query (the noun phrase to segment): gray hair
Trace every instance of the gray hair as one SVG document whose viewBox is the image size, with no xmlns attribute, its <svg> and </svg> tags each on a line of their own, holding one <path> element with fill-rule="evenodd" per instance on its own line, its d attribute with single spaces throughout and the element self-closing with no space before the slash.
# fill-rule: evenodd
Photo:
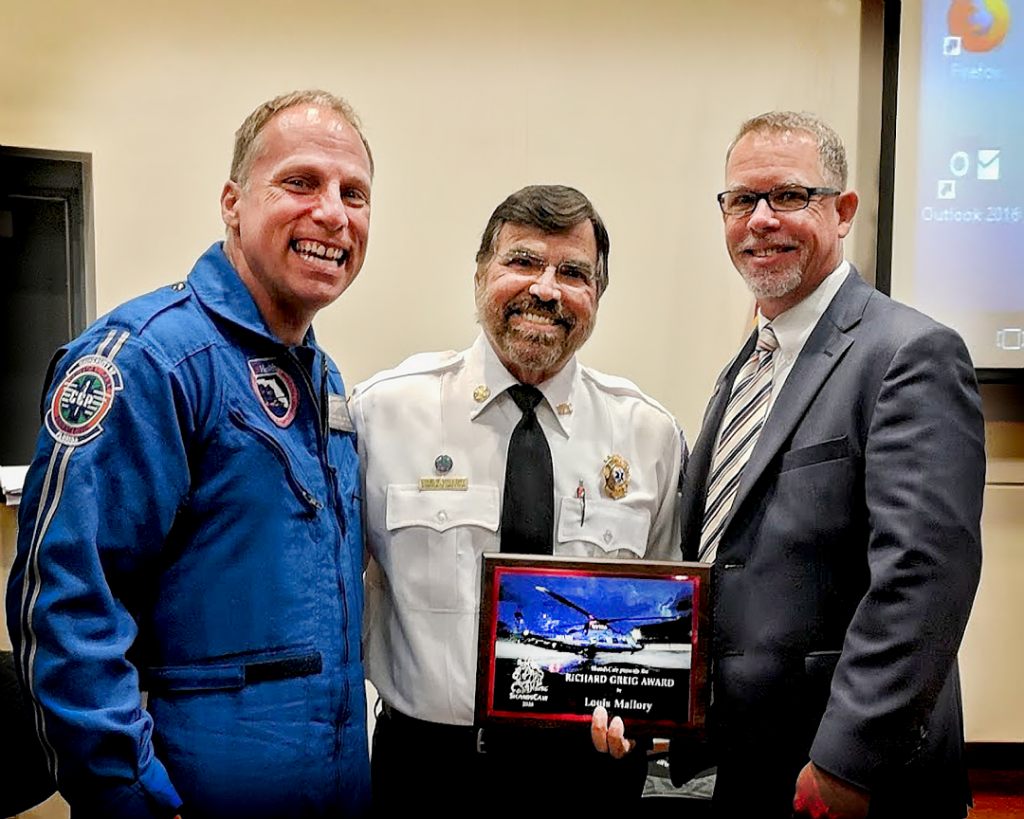
<svg viewBox="0 0 1024 819">
<path fill-rule="evenodd" d="M 846 190 L 848 171 L 846 152 L 841 138 L 823 119 L 813 113 L 786 111 L 771 111 L 744 121 L 727 151 L 726 158 L 726 165 L 736 145 L 743 137 L 750 133 L 759 133 L 778 134 L 795 131 L 806 134 L 813 138 L 817 145 L 820 173 L 827 183 L 842 191 Z"/>
<path fill-rule="evenodd" d="M 325 91 L 313 89 L 284 94 L 262 104 L 250 114 L 236 132 L 230 179 L 244 188 L 247 184 L 250 171 L 259 148 L 259 137 L 263 129 L 276 114 L 297 105 L 310 104 L 330 109 L 346 120 L 357 132 L 369 158 L 371 178 L 374 170 L 373 157 L 367 140 L 362 132 L 359 118 L 352 106 L 344 99 Z"/>
<path fill-rule="evenodd" d="M 476 259 L 479 273 L 490 260 L 495 252 L 498 235 L 505 223 L 537 228 L 548 234 L 566 233 L 587 220 L 592 224 L 597 247 L 596 287 L 599 298 L 608 286 L 608 259 L 610 244 L 608 233 L 602 219 L 589 199 L 579 191 L 571 187 L 558 185 L 536 185 L 525 187 L 507 197 L 493 212 L 484 230 Z"/>
</svg>

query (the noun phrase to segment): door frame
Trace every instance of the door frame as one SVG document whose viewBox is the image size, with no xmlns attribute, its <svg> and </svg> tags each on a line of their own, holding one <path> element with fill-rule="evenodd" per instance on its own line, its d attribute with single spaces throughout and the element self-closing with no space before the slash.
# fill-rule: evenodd
<svg viewBox="0 0 1024 819">
<path fill-rule="evenodd" d="M 14 172 L 0 174 L 0 194 L 12 198 L 25 198 L 64 201 L 68 225 L 67 259 L 68 263 L 69 322 L 68 339 L 76 337 L 96 318 L 95 255 L 92 155 L 88 153 L 4 146 L 0 145 L 0 166 Z"/>
</svg>

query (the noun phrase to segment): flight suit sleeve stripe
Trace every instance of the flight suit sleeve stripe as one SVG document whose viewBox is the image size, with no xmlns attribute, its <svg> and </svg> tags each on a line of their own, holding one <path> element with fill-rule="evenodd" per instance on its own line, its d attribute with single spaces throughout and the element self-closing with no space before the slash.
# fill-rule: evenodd
<svg viewBox="0 0 1024 819">
<path fill-rule="evenodd" d="M 116 329 L 111 329 L 97 348 L 96 353 L 113 360 L 126 342 L 130 335 L 129 331 L 122 331 L 118 336 Z M 103 352 L 108 346 L 110 347 L 108 352 Z M 116 334 L 118 339 L 114 340 Z"/>
<path fill-rule="evenodd" d="M 29 580 L 23 584 L 22 613 L 23 632 L 25 636 L 22 647 L 22 663 L 25 679 L 31 692 L 36 728 L 46 755 L 50 774 L 56 779 L 58 766 L 56 752 L 47 735 L 44 711 L 34 691 L 34 672 L 38 641 L 34 629 L 33 614 L 42 586 L 39 553 L 42 540 L 58 508 L 63 492 L 67 466 L 74 448 L 57 444 L 54 448 L 49 461 L 41 495 L 49 499 L 56 466 L 56 485 L 51 499 L 46 504 L 40 504 L 26 565 Z"/>
<path fill-rule="evenodd" d="M 42 588 L 42 574 L 40 566 L 41 545 L 63 498 L 68 463 L 76 447 L 55 443 L 47 467 L 41 492 L 41 502 L 39 506 L 26 562 L 26 578 L 22 590 L 21 615 L 23 635 L 21 663 L 25 680 L 30 691 L 36 730 L 45 753 L 50 774 L 56 779 L 58 768 L 57 753 L 48 735 L 44 710 L 35 689 L 35 669 L 38 650 L 38 639 L 34 626 L 34 613 Z M 120 351 L 130 336 L 130 332 L 111 329 L 96 348 L 97 353 L 112 360 Z"/>
</svg>

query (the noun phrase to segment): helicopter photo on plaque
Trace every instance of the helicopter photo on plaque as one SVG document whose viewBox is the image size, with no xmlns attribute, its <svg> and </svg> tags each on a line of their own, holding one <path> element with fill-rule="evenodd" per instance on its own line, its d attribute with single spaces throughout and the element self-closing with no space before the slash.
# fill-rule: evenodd
<svg viewBox="0 0 1024 819">
<path fill-rule="evenodd" d="M 709 693 L 707 666 L 709 568 L 708 564 L 525 556 L 496 554 L 483 556 L 483 569 L 476 702 L 476 727 L 513 724 L 546 727 L 587 724 L 598 704 L 624 720 L 628 736 L 702 735 Z"/>
</svg>

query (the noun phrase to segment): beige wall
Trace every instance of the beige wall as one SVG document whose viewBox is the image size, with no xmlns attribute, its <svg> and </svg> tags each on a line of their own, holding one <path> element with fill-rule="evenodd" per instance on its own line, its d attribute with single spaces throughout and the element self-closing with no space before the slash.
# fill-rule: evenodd
<svg viewBox="0 0 1024 819">
<path fill-rule="evenodd" d="M 1024 605 L 1021 594 L 1024 583 L 1024 553 L 1021 549 L 1021 532 L 1024 527 L 1024 423 L 996 420 L 986 424 L 988 464 L 982 525 L 984 553 L 982 578 L 960 655 L 967 739 L 980 742 L 1024 742 L 1024 705 L 1021 701 L 1020 682 L 1024 672 L 1024 656 L 1020 653 L 1024 642 Z M 1018 387 L 984 391 L 986 415 L 992 420 L 1008 413 L 1020 418 L 1019 401 L 1024 392 Z"/>
<path fill-rule="evenodd" d="M 751 302 L 725 253 L 714 194 L 722 188 L 722 155 L 742 118 L 777 106 L 819 111 L 853 142 L 857 132 L 859 0 L 721 0 L 715 2 L 576 0 L 309 2 L 178 0 L 174 2 L 3 0 L 5 21 L 0 28 L 0 144 L 91 152 L 94 159 L 97 303 L 100 313 L 133 295 L 184 277 L 197 255 L 222 234 L 217 200 L 229 166 L 232 131 L 255 105 L 278 92 L 319 85 L 348 96 L 361 113 L 377 159 L 369 258 L 355 286 L 317 321 L 317 332 L 351 384 L 420 350 L 468 347 L 476 332 L 470 280 L 478 237 L 491 210 L 509 192 L 529 182 L 564 182 L 590 195 L 608 223 L 612 240 L 611 287 L 601 306 L 598 328 L 581 356 L 587 364 L 632 378 L 675 412 L 692 440 L 716 374 L 738 343 Z"/>
<path fill-rule="evenodd" d="M 736 126 L 746 116 L 779 107 L 813 110 L 827 117 L 848 140 L 854 178 L 873 180 L 874 149 L 864 145 L 860 166 L 855 139 L 873 130 L 857 107 L 875 91 L 859 89 L 860 3 L 856 0 L 720 0 L 710 4 L 675 0 L 450 0 L 446 2 L 306 0 L 286 4 L 267 0 L 95 0 L 0 0 L 0 144 L 90 152 L 94 161 L 96 296 L 99 313 L 132 296 L 184 277 L 196 257 L 222 233 L 217 200 L 229 166 L 232 132 L 253 107 L 274 94 L 300 87 L 322 86 L 347 96 L 361 113 L 377 162 L 369 258 L 354 288 L 317 320 L 317 333 L 351 384 L 420 350 L 465 347 L 475 335 L 471 281 L 475 249 L 488 214 L 506 194 L 527 183 L 560 182 L 577 186 L 593 199 L 609 226 L 612 241 L 611 286 L 601 305 L 598 329 L 581 355 L 586 363 L 633 379 L 672 410 L 692 441 L 715 377 L 742 337 L 752 302 L 724 252 L 714 195 L 722 186 L 722 153 Z M 969 731 L 974 708 L 983 738 L 998 738 L 998 709 L 970 696 L 970 683 L 985 680 L 980 651 L 965 658 Z M 873 242 L 866 224 L 848 242 L 848 255 L 870 272 Z"/>
</svg>

